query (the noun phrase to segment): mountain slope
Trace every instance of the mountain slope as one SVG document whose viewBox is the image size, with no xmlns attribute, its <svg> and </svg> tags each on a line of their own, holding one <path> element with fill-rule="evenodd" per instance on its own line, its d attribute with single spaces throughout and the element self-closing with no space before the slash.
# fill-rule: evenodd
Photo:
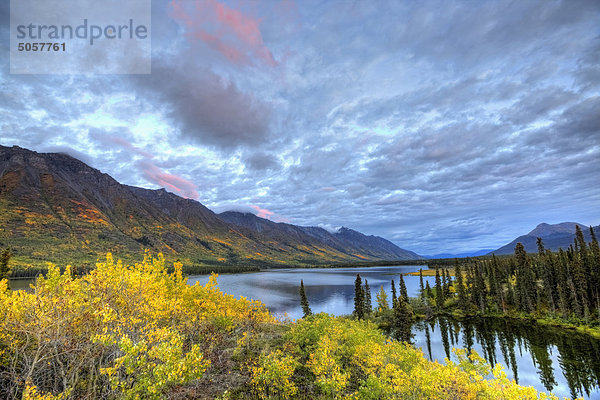
<svg viewBox="0 0 600 400">
<path fill-rule="evenodd" d="M 359 232 L 343 227 L 337 232 L 331 233 L 320 227 L 303 227 L 285 223 L 276 223 L 252 214 L 229 211 L 217 215 L 224 221 L 236 226 L 277 239 L 279 242 L 287 244 L 300 243 L 304 246 L 312 246 L 324 249 L 328 247 L 341 253 L 352 255 L 360 259 L 374 259 L 396 260 L 421 259 L 422 257 L 413 252 L 402 249 L 385 239 L 375 236 L 367 236 Z"/>
<path fill-rule="evenodd" d="M 333 246 L 317 234 L 309 235 L 300 227 L 289 225 L 287 234 L 283 235 L 276 231 L 250 229 L 228 223 L 197 201 L 181 198 L 162 189 L 152 190 L 123 185 L 107 175 L 66 154 L 39 153 L 15 146 L 11 148 L 0 146 L 0 248 L 11 246 L 13 250 L 15 264 L 40 266 L 45 260 L 61 264 L 69 261 L 88 266 L 108 250 L 127 261 L 135 259 L 145 247 L 154 252 L 163 252 L 168 259 L 196 265 L 316 264 L 368 260 L 399 259 L 400 253 L 373 250 L 364 254 L 346 252 L 346 246 Z M 369 249 L 357 246 L 353 251 Z"/>
<path fill-rule="evenodd" d="M 542 223 L 527 234 L 520 236 L 511 242 L 500 248 L 489 253 L 498 255 L 514 253 L 514 249 L 517 243 L 522 243 L 527 252 L 537 252 L 537 238 L 541 237 L 546 248 L 556 251 L 560 248 L 566 249 L 572 244 L 575 237 L 575 226 L 579 225 L 583 232 L 586 241 L 590 241 L 589 227 L 583 224 L 571 222 L 563 222 L 565 223 L 553 224 Z M 595 232 L 599 232 L 600 226 L 593 227 Z"/>
</svg>

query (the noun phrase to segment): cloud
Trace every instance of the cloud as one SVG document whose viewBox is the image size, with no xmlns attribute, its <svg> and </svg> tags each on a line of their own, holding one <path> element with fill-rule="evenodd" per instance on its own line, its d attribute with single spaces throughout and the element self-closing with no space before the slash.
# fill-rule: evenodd
<svg viewBox="0 0 600 400">
<path fill-rule="evenodd" d="M 257 217 L 268 219 L 273 221 L 274 222 L 282 222 L 289 223 L 290 221 L 289 219 L 281 216 L 265 208 L 262 208 L 257 205 L 249 205 L 254 211 L 255 209 L 255 215 L 259 216 Z"/>
<path fill-rule="evenodd" d="M 247 204 L 227 203 L 209 207 L 216 213 L 221 213 L 229 211 L 251 214 L 253 214 L 261 218 L 267 219 L 277 223 L 280 222 L 288 223 L 291 221 L 289 219 L 279 215 L 274 212 L 256 205 L 252 204 Z"/>
<path fill-rule="evenodd" d="M 173 125 L 178 127 L 183 137 L 190 139 L 197 143 L 224 149 L 231 149 L 241 146 L 256 147 L 268 141 L 271 136 L 270 123 L 272 112 L 270 104 L 260 100 L 252 94 L 241 91 L 234 82 L 228 81 L 205 68 L 199 67 L 190 60 L 181 60 L 181 63 L 155 62 L 152 77 L 140 76 L 132 77 L 137 88 L 159 104 L 163 104 L 163 109 Z"/>
<path fill-rule="evenodd" d="M 274 212 L 270 211 L 266 209 L 263 209 L 256 205 L 250 205 L 251 208 L 255 210 L 256 213 L 255 214 L 259 217 L 269 219 L 274 215 Z"/>
<path fill-rule="evenodd" d="M 341 226 L 334 226 L 330 224 L 325 224 L 321 223 L 317 225 L 317 226 L 324 229 L 333 234 L 338 232 L 341 228 Z"/>
<path fill-rule="evenodd" d="M 275 156 L 262 151 L 256 151 L 258 152 L 251 153 L 244 156 L 243 159 L 245 165 L 254 170 L 277 170 L 280 166 L 279 162 Z"/>
<path fill-rule="evenodd" d="M 199 39 L 224 56 L 231 62 L 238 65 L 251 65 L 255 59 L 272 67 L 278 64 L 264 42 L 260 30 L 260 21 L 256 18 L 251 17 L 216 0 L 199 0 L 184 3 L 176 0 L 172 0 L 170 4 L 172 8 L 172 16 L 186 26 L 186 36 L 190 39 Z"/>
<path fill-rule="evenodd" d="M 176 175 L 166 173 L 148 160 L 141 160 L 136 163 L 144 177 L 150 181 L 168 190 L 185 198 L 190 198 L 198 201 L 199 196 L 197 190 L 197 186 L 192 182 L 186 179 Z"/>
<path fill-rule="evenodd" d="M 116 144 L 134 153 L 149 159 L 153 158 L 153 155 L 143 150 L 121 137 L 110 134 L 105 133 L 97 129 L 90 129 L 89 135 L 92 138 L 106 144 Z"/>
<path fill-rule="evenodd" d="M 49 146 L 44 146 L 39 149 L 40 152 L 57 153 L 65 154 L 76 159 L 81 161 L 90 166 L 96 165 L 96 160 L 89 155 L 80 151 L 74 149 L 68 146 L 60 145 L 53 145 Z"/>
</svg>

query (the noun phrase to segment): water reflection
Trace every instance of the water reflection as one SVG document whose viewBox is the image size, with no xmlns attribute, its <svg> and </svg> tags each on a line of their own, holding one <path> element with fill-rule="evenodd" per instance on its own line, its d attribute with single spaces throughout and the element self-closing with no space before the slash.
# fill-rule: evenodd
<svg viewBox="0 0 600 400">
<path fill-rule="evenodd" d="M 391 279 L 398 281 L 400 273 L 414 272 L 419 270 L 420 266 L 391 266 L 387 267 L 353 268 L 336 268 L 286 269 L 268 270 L 252 273 L 219 275 L 218 282 L 221 290 L 237 297 L 241 296 L 262 301 L 277 316 L 287 316 L 294 319 L 302 317 L 303 313 L 300 305 L 298 291 L 301 278 L 304 282 L 305 291 L 313 313 L 324 312 L 335 315 L 351 314 L 354 307 L 354 280 L 357 274 L 368 281 L 374 306 L 377 293 L 382 285 L 391 297 Z M 419 276 L 404 276 L 405 282 L 409 296 L 419 296 Z M 204 285 L 208 280 L 208 276 L 192 276 L 188 281 L 191 285 L 197 281 Z M 434 285 L 435 277 L 424 277 L 424 282 L 429 281 L 430 285 Z"/>
<path fill-rule="evenodd" d="M 467 319 L 462 321 L 446 318 L 440 318 L 430 321 L 417 323 L 413 328 L 415 346 L 422 348 L 428 358 L 441 361 L 446 357 L 455 360 L 450 347 L 463 347 L 469 349 L 474 349 L 492 365 L 500 362 L 505 368 L 508 376 L 523 385 L 554 393 L 559 396 L 572 397 L 582 396 L 589 399 L 600 398 L 600 341 L 594 339 L 589 336 L 534 324 L 498 319 Z"/>
</svg>

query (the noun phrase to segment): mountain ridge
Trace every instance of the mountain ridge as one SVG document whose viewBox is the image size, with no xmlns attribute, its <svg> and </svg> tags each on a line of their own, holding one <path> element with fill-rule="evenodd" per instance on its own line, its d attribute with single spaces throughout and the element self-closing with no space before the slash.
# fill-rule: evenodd
<svg viewBox="0 0 600 400">
<path fill-rule="evenodd" d="M 537 237 L 542 238 L 545 248 L 556 251 L 560 248 L 566 249 L 572 244 L 575 237 L 575 226 L 578 225 L 582 229 L 586 242 L 591 240 L 589 230 L 589 226 L 583 224 L 572 222 L 563 222 L 555 224 L 541 223 L 528 233 L 520 236 L 509 243 L 487 254 L 494 254 L 499 255 L 510 254 L 514 254 L 514 249 L 517 243 L 522 243 L 527 252 L 537 252 Z M 600 230 L 600 225 L 592 227 L 596 233 Z"/>
<path fill-rule="evenodd" d="M 345 252 L 354 252 L 354 254 L 362 254 L 361 258 L 365 256 L 378 257 L 392 256 L 401 257 L 400 259 L 421 259 L 422 257 L 413 252 L 402 249 L 385 239 L 374 235 L 366 235 L 345 227 L 340 228 L 337 232 L 332 233 L 320 227 L 294 225 L 282 222 L 274 222 L 257 216 L 251 213 L 245 213 L 234 211 L 226 211 L 217 215 L 226 222 L 258 232 L 268 231 L 272 235 L 287 239 L 293 237 L 305 243 L 323 242 L 335 249 Z"/>
<path fill-rule="evenodd" d="M 296 227 L 298 239 L 278 242 L 277 237 L 228 223 L 196 200 L 182 198 L 163 189 L 152 190 L 121 184 L 108 175 L 69 155 L 58 153 L 39 153 L 16 146 L 10 147 L 0 146 L 0 247 L 12 247 L 15 261 L 23 265 L 38 265 L 48 261 L 59 263 L 73 261 L 73 253 L 80 262 L 88 265 L 108 251 L 127 261 L 148 247 L 153 252 L 163 252 L 168 259 L 179 260 L 196 265 L 311 265 L 365 261 L 394 261 L 403 250 L 389 242 L 391 246 L 386 253 L 381 246 L 362 255 L 358 250 L 369 250 L 364 243 L 349 247 L 339 246 L 333 247 L 321 238 L 327 237 L 309 227 Z"/>
</svg>

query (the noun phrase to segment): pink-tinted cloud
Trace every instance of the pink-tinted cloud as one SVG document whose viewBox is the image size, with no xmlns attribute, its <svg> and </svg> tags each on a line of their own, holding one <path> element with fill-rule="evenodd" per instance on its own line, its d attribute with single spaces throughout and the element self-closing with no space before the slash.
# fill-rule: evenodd
<svg viewBox="0 0 600 400">
<path fill-rule="evenodd" d="M 198 201 L 199 196 L 197 190 L 197 185 L 190 181 L 177 175 L 169 174 L 163 171 L 158 167 L 149 161 L 143 160 L 138 162 L 138 166 L 141 170 L 144 177 L 154 183 L 166 189 L 185 198 L 190 198 Z"/>
<path fill-rule="evenodd" d="M 322 186 L 321 191 L 328 192 L 332 192 L 338 190 L 334 187 L 323 187 Z"/>
<path fill-rule="evenodd" d="M 261 208 L 257 205 L 250 205 L 250 207 L 257 211 L 256 215 L 259 217 L 269 219 L 270 216 L 274 215 L 274 212 L 270 211 L 266 209 Z"/>
<path fill-rule="evenodd" d="M 250 205 L 250 207 L 256 211 L 256 215 L 259 217 L 271 220 L 275 222 L 284 222 L 289 223 L 290 221 L 289 219 L 282 217 L 267 209 L 261 208 L 259 206 L 255 205 Z"/>
<path fill-rule="evenodd" d="M 180 0 L 172 0 L 170 4 L 172 8 L 172 16 L 186 26 L 188 38 L 199 39 L 226 57 L 229 61 L 238 65 L 251 65 L 255 59 L 271 66 L 276 66 L 278 63 L 264 42 L 260 30 L 260 20 L 247 15 L 216 0 L 197 0 L 183 4 Z"/>
</svg>

